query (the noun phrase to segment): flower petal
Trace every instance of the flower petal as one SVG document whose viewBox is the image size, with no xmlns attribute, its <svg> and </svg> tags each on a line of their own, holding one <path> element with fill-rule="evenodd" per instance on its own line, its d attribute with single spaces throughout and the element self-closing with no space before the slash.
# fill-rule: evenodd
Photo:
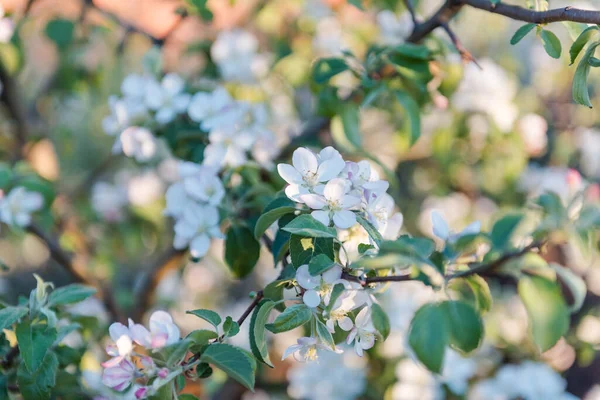
<svg viewBox="0 0 600 400">
<path fill-rule="evenodd" d="M 311 216 L 326 226 L 329 226 L 330 222 L 329 212 L 320 210 L 318 211 L 312 211 Z"/>
<path fill-rule="evenodd" d="M 279 174 L 287 183 L 292 184 L 300 184 L 303 182 L 301 174 L 292 166 L 288 164 L 281 163 L 277 165 L 277 169 Z"/>
<path fill-rule="evenodd" d="M 321 303 L 321 299 L 319 294 L 317 291 L 313 290 L 308 290 L 304 293 L 303 298 L 303 302 L 308 306 L 312 308 L 317 307 Z"/>
<path fill-rule="evenodd" d="M 318 168 L 318 161 L 314 153 L 307 149 L 302 147 L 295 150 L 292 157 L 293 166 L 302 176 L 306 176 L 309 172 L 313 174 L 317 172 Z"/>
<path fill-rule="evenodd" d="M 334 213 L 333 219 L 335 226 L 341 229 L 348 229 L 353 226 L 356 222 L 356 215 L 351 211 L 347 210 L 343 210 Z"/>
</svg>

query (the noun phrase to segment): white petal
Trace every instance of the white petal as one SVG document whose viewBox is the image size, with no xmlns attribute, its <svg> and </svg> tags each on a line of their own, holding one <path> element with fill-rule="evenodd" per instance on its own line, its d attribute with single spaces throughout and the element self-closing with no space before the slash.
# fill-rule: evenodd
<svg viewBox="0 0 600 400">
<path fill-rule="evenodd" d="M 299 171 L 301 175 L 305 176 L 309 173 L 316 173 L 318 168 L 318 162 L 316 156 L 310 150 L 301 147 L 295 150 L 292 157 L 293 165 L 295 169 Z"/>
<path fill-rule="evenodd" d="M 460 234 L 462 236 L 472 234 L 476 234 L 480 232 L 481 230 L 481 223 L 480 221 L 476 221 L 466 226 Z"/>
<path fill-rule="evenodd" d="M 325 211 L 319 211 L 312 211 L 311 216 L 321 223 L 326 226 L 329 226 L 330 222 L 329 212 Z"/>
<path fill-rule="evenodd" d="M 307 188 L 303 186 L 301 186 L 297 184 L 289 184 L 285 189 L 286 196 L 290 199 L 297 202 L 301 203 L 303 202 L 301 199 L 302 195 L 309 194 L 309 192 Z"/>
<path fill-rule="evenodd" d="M 334 213 L 333 217 L 333 221 L 336 227 L 343 229 L 348 229 L 355 225 L 356 221 L 356 215 L 351 211 L 346 210 L 342 210 Z"/>
<path fill-rule="evenodd" d="M 278 164 L 277 169 L 279 174 L 287 183 L 292 184 L 299 184 L 303 183 L 302 177 L 296 169 L 290 165 L 281 163 L 282 164 Z"/>
<path fill-rule="evenodd" d="M 371 334 L 367 334 L 369 335 L 362 335 L 360 338 L 360 346 L 365 350 L 369 349 L 373 347 L 375 342 L 375 335 Z"/>
<path fill-rule="evenodd" d="M 301 287 L 305 289 L 313 289 L 320 285 L 320 277 L 316 276 L 316 277 L 311 275 L 308 268 L 308 265 L 303 265 L 298 268 L 295 275 L 296 280 Z"/>
<path fill-rule="evenodd" d="M 361 201 L 361 199 L 357 197 L 349 195 L 344 195 L 342 198 L 341 205 L 343 208 L 348 209 L 359 205 Z"/>
<path fill-rule="evenodd" d="M 346 180 L 339 178 L 335 178 L 337 179 L 333 179 L 326 184 L 324 190 L 324 197 L 330 201 L 334 201 L 341 200 L 346 192 Z"/>
<path fill-rule="evenodd" d="M 338 321 L 338 324 L 342 330 L 346 331 L 350 331 L 353 327 L 354 325 L 352 321 L 349 317 L 345 316 L 343 318 Z"/>
<path fill-rule="evenodd" d="M 192 256 L 196 258 L 200 258 L 204 256 L 207 252 L 210 246 L 210 240 L 208 235 L 204 234 L 198 236 L 191 241 L 190 246 L 190 252 Z"/>
<path fill-rule="evenodd" d="M 436 210 L 431 211 L 431 218 L 433 230 L 433 234 L 439 238 L 443 240 L 447 240 L 449 236 L 450 232 L 449 231 L 449 227 L 446 221 L 442 215 Z"/>
<path fill-rule="evenodd" d="M 282 361 L 290 355 L 302 348 L 302 345 L 296 344 L 289 346 L 284 352 L 282 357 Z"/>
<path fill-rule="evenodd" d="M 355 319 L 355 323 L 357 327 L 363 327 L 367 326 L 370 322 L 370 308 L 366 305 L 358 314 Z"/>
<path fill-rule="evenodd" d="M 167 124 L 173 120 L 174 120 L 176 115 L 174 110 L 172 108 L 168 107 L 163 107 L 156 113 L 155 118 L 158 123 L 162 125 Z"/>
<path fill-rule="evenodd" d="M 335 265 L 330 269 L 322 274 L 322 278 L 325 283 L 331 284 L 340 279 L 342 275 L 342 270 L 341 266 L 337 265 Z"/>
<path fill-rule="evenodd" d="M 340 158 L 333 158 L 322 162 L 319 166 L 317 172 L 318 180 L 321 182 L 325 182 L 330 180 L 338 176 L 345 166 L 345 162 Z"/>
<path fill-rule="evenodd" d="M 313 308 L 318 306 L 320 304 L 321 300 L 320 296 L 318 292 L 314 290 L 309 290 L 304 293 L 303 298 L 304 303 L 308 306 Z"/>
<path fill-rule="evenodd" d="M 326 199 L 321 196 L 314 194 L 306 194 L 300 196 L 301 201 L 310 207 L 310 208 L 319 210 L 326 206 L 327 202 L 326 203 Z"/>
<path fill-rule="evenodd" d="M 129 329 L 124 325 L 120 323 L 116 322 L 116 323 L 111 324 L 109 328 L 109 335 L 114 342 L 115 342 L 122 336 L 129 336 Z"/>
</svg>

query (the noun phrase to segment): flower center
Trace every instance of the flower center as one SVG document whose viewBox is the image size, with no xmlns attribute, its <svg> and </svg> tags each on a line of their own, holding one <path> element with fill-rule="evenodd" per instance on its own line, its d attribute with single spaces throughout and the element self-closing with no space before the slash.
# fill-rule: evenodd
<svg viewBox="0 0 600 400">
<path fill-rule="evenodd" d="M 317 181 L 317 177 L 316 172 L 309 171 L 303 176 L 303 180 L 307 185 L 311 187 L 316 185 L 318 183 Z"/>
<path fill-rule="evenodd" d="M 328 206 L 331 211 L 335 212 L 340 211 L 342 210 L 341 201 L 339 200 L 328 200 Z"/>
<path fill-rule="evenodd" d="M 306 359 L 310 361 L 315 361 L 318 357 L 317 349 L 316 346 L 310 346 L 306 352 Z"/>
</svg>

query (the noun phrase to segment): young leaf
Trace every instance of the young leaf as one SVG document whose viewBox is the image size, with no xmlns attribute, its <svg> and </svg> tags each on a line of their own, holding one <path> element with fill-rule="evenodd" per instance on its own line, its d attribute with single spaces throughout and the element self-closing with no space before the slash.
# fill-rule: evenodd
<svg viewBox="0 0 600 400">
<path fill-rule="evenodd" d="M 287 224 L 283 229 L 283 230 L 295 235 L 304 237 L 327 238 L 337 238 L 337 233 L 335 228 L 326 226 L 308 214 L 299 216 Z"/>
<path fill-rule="evenodd" d="M 367 232 L 372 240 L 379 246 L 383 240 L 382 236 L 381 235 L 373 225 L 367 220 L 361 216 L 357 214 L 356 218 L 359 223 Z"/>
<path fill-rule="evenodd" d="M 491 240 L 494 248 L 499 249 L 503 249 L 507 247 L 510 243 L 512 235 L 519 224 L 523 218 L 523 214 L 510 214 L 503 217 L 495 222 L 490 233 Z"/>
<path fill-rule="evenodd" d="M 78 284 L 73 284 L 56 289 L 51 292 L 48 298 L 48 307 L 59 305 L 76 303 L 82 301 L 95 294 L 97 290 L 94 288 L 89 286 Z"/>
<path fill-rule="evenodd" d="M 28 313 L 28 307 L 20 307 L 22 306 L 16 307 L 10 306 L 0 310 L 0 332 L 5 329 L 10 328 L 13 324 L 17 322 Z"/>
<path fill-rule="evenodd" d="M 225 260 L 234 276 L 241 279 L 247 276 L 253 269 L 257 262 L 260 255 L 260 245 L 250 230 L 245 226 L 231 226 L 227 233 L 225 243 Z"/>
<path fill-rule="evenodd" d="M 587 27 L 577 38 L 572 45 L 570 49 L 570 65 L 573 65 L 580 53 L 593 36 L 599 32 L 600 32 L 600 28 L 596 25 L 592 25 L 594 26 Z"/>
<path fill-rule="evenodd" d="M 194 343 L 193 339 L 186 338 L 161 349 L 160 352 L 166 362 L 168 366 L 176 366 L 183 360 L 187 353 L 190 348 Z"/>
<path fill-rule="evenodd" d="M 572 300 L 569 310 L 572 313 L 579 311 L 581 309 L 587 293 L 587 288 L 583 279 L 577 275 L 571 270 L 555 263 L 550 263 L 550 267 L 557 273 L 557 279 L 561 282 L 568 292 L 569 296 Z"/>
<path fill-rule="evenodd" d="M 270 313 L 275 306 L 275 302 L 268 300 L 262 300 L 254 311 L 250 323 L 250 344 L 252 352 L 259 361 L 273 368 L 273 366 L 270 360 L 265 333 L 265 329 Z"/>
<path fill-rule="evenodd" d="M 588 78 L 591 66 L 590 67 L 589 61 L 594 54 L 597 48 L 600 44 L 598 41 L 589 45 L 578 65 L 575 72 L 572 90 L 574 101 L 578 104 L 584 105 L 592 109 L 592 106 L 588 89 Z"/>
<path fill-rule="evenodd" d="M 40 366 L 46 354 L 55 342 L 57 335 L 57 330 L 46 325 L 36 324 L 31 324 L 28 320 L 18 324 L 15 331 L 18 343 L 19 351 L 26 367 L 33 374 Z"/>
<path fill-rule="evenodd" d="M 322 342 L 330 348 L 330 349 L 335 350 L 335 343 L 333 338 L 327 327 L 323 322 L 318 319 L 316 319 L 316 329 L 318 337 L 320 338 Z"/>
<path fill-rule="evenodd" d="M 468 353 L 476 349 L 479 345 L 483 337 L 483 326 L 481 318 L 474 308 L 466 303 L 459 301 L 446 301 L 440 304 L 445 308 L 450 325 L 450 342 L 451 346 L 464 353 Z"/>
<path fill-rule="evenodd" d="M 48 400 L 51 396 L 51 390 L 56 384 L 56 375 L 59 364 L 57 357 L 53 352 L 48 352 L 40 364 L 38 369 L 31 373 L 23 362 L 20 364 L 17 371 L 17 380 L 20 392 L 24 399 L 33 400 Z"/>
<path fill-rule="evenodd" d="M 463 278 L 466 283 L 470 288 L 473 294 L 474 298 L 474 303 L 478 311 L 482 313 L 486 312 L 490 310 L 493 302 L 491 292 L 488 283 L 480 276 L 476 274 L 468 277 Z"/>
<path fill-rule="evenodd" d="M 544 29 L 541 33 L 541 37 L 544 48 L 549 56 L 556 59 L 560 58 L 562 50 L 561 42 L 553 32 Z"/>
<path fill-rule="evenodd" d="M 254 235 L 255 239 L 259 240 L 267 229 L 275 222 L 285 215 L 290 214 L 296 211 L 295 203 L 287 198 L 280 197 L 275 199 L 265 207 L 255 226 Z"/>
<path fill-rule="evenodd" d="M 295 235 L 291 235 L 289 247 L 292 265 L 297 269 L 302 265 L 309 263 L 312 258 L 319 254 L 324 254 L 331 259 L 334 259 L 333 239 L 323 238 L 308 238 Z"/>
<path fill-rule="evenodd" d="M 534 341 L 541 351 L 543 352 L 553 347 L 560 338 L 568 331 L 569 325 L 569 312 L 566 304 L 558 284 L 545 278 L 537 276 L 525 276 L 519 280 L 518 287 L 518 292 L 524 304 L 528 314 L 530 323 L 530 328 Z"/>
<path fill-rule="evenodd" d="M 279 315 L 272 324 L 267 324 L 265 328 L 274 333 L 279 333 L 291 330 L 299 326 L 301 326 L 311 321 L 313 314 L 312 310 L 304 304 L 296 304 L 286 308 L 284 312 Z"/>
<path fill-rule="evenodd" d="M 388 316 L 384 310 L 383 310 L 379 304 L 375 303 L 371 307 L 371 316 L 373 325 L 378 332 L 383 336 L 384 340 L 389 336 L 390 330 L 390 321 Z"/>
<path fill-rule="evenodd" d="M 229 344 L 215 343 L 208 346 L 202 355 L 200 359 L 203 362 L 209 363 L 224 371 L 227 375 L 234 379 L 250 390 L 254 391 L 256 363 L 247 353 L 240 349 Z"/>
<path fill-rule="evenodd" d="M 310 260 L 309 264 L 309 273 L 313 276 L 317 276 L 325 272 L 337 264 L 324 254 L 319 254 Z"/>
<path fill-rule="evenodd" d="M 418 359 L 430 370 L 440 374 L 443 364 L 445 349 L 449 341 L 450 335 L 450 324 L 447 316 L 447 312 L 438 303 L 423 305 L 415 314 L 411 323 L 409 334 L 409 344 L 414 351 Z"/>
<path fill-rule="evenodd" d="M 235 321 L 229 316 L 228 316 L 223 324 L 223 331 L 224 335 L 228 337 L 232 337 L 238 334 L 240 330 L 239 324 Z"/>
<path fill-rule="evenodd" d="M 336 144 L 347 151 L 353 151 L 362 147 L 362 137 L 360 133 L 359 106 L 353 102 L 347 102 L 342 104 L 338 114 L 331 120 L 331 130 L 333 138 Z"/>
<path fill-rule="evenodd" d="M 418 105 L 415 101 L 407 92 L 401 91 L 396 91 L 395 94 L 397 100 L 404 109 L 405 111 L 405 118 L 408 122 L 408 131 L 410 135 L 409 143 L 412 145 L 418 140 L 421 134 L 420 110 Z"/>
<path fill-rule="evenodd" d="M 522 26 L 517 30 L 511 39 L 510 42 L 511 45 L 515 45 L 521 41 L 529 32 L 530 32 L 538 25 L 531 23 Z"/>
<path fill-rule="evenodd" d="M 348 66 L 344 59 L 338 58 L 321 58 L 314 63 L 312 74 L 313 72 L 313 78 L 316 83 L 321 84 L 328 82 L 332 77 L 338 74 L 347 70 Z"/>
<path fill-rule="evenodd" d="M 217 338 L 218 334 L 211 330 L 198 329 L 200 330 L 195 330 L 189 333 L 186 337 L 186 339 L 192 340 L 192 344 L 189 350 L 195 353 L 200 351 L 202 347 L 208 345 L 210 341 Z"/>
<path fill-rule="evenodd" d="M 211 310 L 203 309 L 198 309 L 196 310 L 186 311 L 187 314 L 191 314 L 196 316 L 208 322 L 214 326 L 218 332 L 218 327 L 222 321 L 221 317 L 215 312 Z"/>
</svg>

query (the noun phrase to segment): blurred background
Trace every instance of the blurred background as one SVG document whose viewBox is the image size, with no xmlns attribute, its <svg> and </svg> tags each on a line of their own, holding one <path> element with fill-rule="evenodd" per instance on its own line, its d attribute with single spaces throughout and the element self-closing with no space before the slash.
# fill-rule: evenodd
<svg viewBox="0 0 600 400">
<path fill-rule="evenodd" d="M 211 22 L 187 13 L 184 1 L 161 0 L 0 0 L 4 12 L 0 24 L 0 58 L 11 80 L 2 79 L 3 91 L 16 90 L 24 121 L 15 121 L 5 101 L 0 109 L 0 159 L 7 162 L 14 157 L 16 130 L 26 129 L 31 142 L 27 150 L 27 165 L 50 183 L 47 195 L 53 199 L 52 211 L 37 221 L 67 250 L 73 253 L 76 267 L 110 285 L 124 314 L 140 320 L 154 309 L 168 309 L 184 334 L 203 325 L 201 320 L 185 314 L 185 309 L 208 308 L 238 317 L 250 302 L 248 295 L 278 277 L 267 250 L 254 273 L 241 282 L 232 278 L 222 259 L 223 247 L 218 241 L 200 263 L 172 250 L 172 222 L 163 215 L 165 189 L 177 178 L 175 160 L 165 144 L 156 162 L 142 165 L 112 153 L 114 138 L 106 133 L 103 121 L 110 113 L 109 96 L 118 94 L 125 76 L 155 68 L 180 74 L 191 86 L 221 78 L 238 98 L 263 98 L 268 104 L 280 147 L 295 137 L 319 108 L 310 79 L 310 68 L 316 58 L 337 55 L 348 49 L 360 60 L 371 43 L 398 44 L 412 31 L 412 21 L 401 1 L 371 0 L 364 11 L 343 0 L 208 0 L 207 7 L 213 14 Z M 361 127 L 367 151 L 379 158 L 397 179 L 393 195 L 404 217 L 404 232 L 431 235 L 430 210 L 439 208 L 455 231 L 478 219 L 487 228 L 498 212 L 520 207 L 532 196 L 550 189 L 567 201 L 583 183 L 590 184 L 589 201 L 600 200 L 600 119 L 596 111 L 572 104 L 571 87 L 574 70 L 565 54 L 559 61 L 548 57 L 534 34 L 513 47 L 508 42 L 521 23 L 469 8 L 452 21 L 452 28 L 478 62 L 464 64 L 443 32 L 436 31 L 431 42 L 447 55 L 432 63 L 431 103 L 422 111 L 423 136 L 410 148 L 398 112 L 383 103 L 361 110 Z M 318 364 L 303 364 L 290 360 L 275 362 L 275 370 L 260 370 L 256 393 L 246 393 L 219 373 L 185 390 L 200 396 L 228 399 L 397 399 L 485 398 L 486 383 L 535 385 L 539 398 L 558 399 L 549 388 L 556 386 L 586 400 L 600 400 L 600 264 L 597 244 L 578 238 L 549 250 L 549 257 L 585 279 L 589 289 L 582 310 L 573 316 L 573 330 L 551 350 L 539 356 L 527 337 L 527 315 L 513 287 L 498 282 L 492 288 L 495 304 L 486 317 L 486 344 L 469 359 L 450 353 L 443 376 L 434 376 L 413 362 L 406 344 L 407 328 L 416 309 L 436 296 L 430 288 L 415 282 L 390 286 L 382 298 L 392 320 L 392 336 L 360 359 L 351 352 L 324 355 Z M 30 233 L 12 233 L 3 227 L 0 231 L 0 260 L 5 269 L 0 276 L 0 298 L 9 304 L 35 287 L 34 272 L 59 286 L 70 282 L 70 276 L 51 260 L 47 246 Z M 92 388 L 104 354 L 101 347 L 87 349 L 82 362 Z M 111 319 L 100 302 L 92 300 L 78 305 L 74 311 L 83 317 L 96 317 L 104 327 Z M 300 332 L 274 335 L 271 360 L 279 360 L 284 349 L 294 343 Z M 338 94 L 348 93 L 357 84 L 354 75 L 343 73 L 333 78 Z M 443 1 L 423 0 L 416 3 L 418 15 L 429 16 Z M 553 7 L 568 5 L 600 10 L 600 2 L 550 2 Z M 549 26 L 566 44 L 573 41 L 564 25 Z M 246 326 L 233 342 L 248 348 Z M 600 74 L 591 72 L 592 95 L 600 83 Z M 325 134 L 312 144 L 324 146 L 333 140 Z M 521 370 L 502 369 L 507 364 L 520 364 Z M 10 39 L 15 28 L 20 34 Z"/>
</svg>

